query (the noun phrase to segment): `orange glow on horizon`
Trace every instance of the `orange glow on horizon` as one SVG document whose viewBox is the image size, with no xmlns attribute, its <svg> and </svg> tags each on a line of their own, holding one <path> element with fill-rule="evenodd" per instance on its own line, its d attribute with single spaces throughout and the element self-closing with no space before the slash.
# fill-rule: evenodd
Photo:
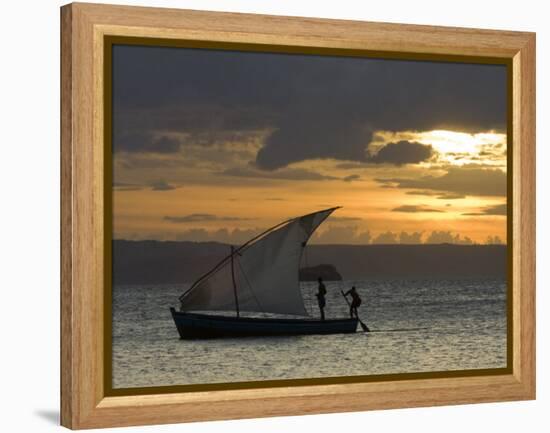
<svg viewBox="0 0 550 433">
<path fill-rule="evenodd" d="M 371 241 L 381 234 L 389 231 L 396 234 L 421 232 L 424 242 L 432 231 L 450 232 L 477 243 L 485 243 L 489 236 L 506 240 L 506 217 L 499 207 L 507 201 L 504 196 L 463 193 L 457 188 L 455 192 L 418 187 L 405 187 L 384 183 L 380 179 L 418 179 L 441 176 L 451 167 L 479 166 L 485 169 L 506 170 L 506 136 L 491 131 L 474 134 L 451 131 L 436 130 L 421 132 L 404 131 L 400 132 L 376 131 L 371 148 L 374 153 L 387 143 L 405 140 L 431 145 L 437 154 L 434 158 L 421 163 L 400 166 L 357 163 L 344 167 L 343 161 L 329 159 L 304 161 L 291 164 L 286 168 L 256 175 L 248 161 L 230 161 L 235 167 L 239 164 L 247 170 L 241 177 L 224 173 L 224 160 L 207 165 L 189 164 L 182 168 L 177 165 L 129 169 L 115 159 L 115 177 L 124 188 L 113 188 L 114 238 L 139 239 L 197 239 L 228 240 L 236 229 L 244 237 L 290 218 L 333 206 L 343 206 L 319 228 L 319 242 L 327 231 L 339 229 L 347 234 L 342 243 L 362 243 L 369 232 Z M 142 182 L 142 177 L 167 183 L 156 188 Z M 291 178 L 314 172 L 318 178 Z M 182 150 L 182 167 L 188 157 Z M 257 150 L 246 148 L 251 153 Z"/>
</svg>

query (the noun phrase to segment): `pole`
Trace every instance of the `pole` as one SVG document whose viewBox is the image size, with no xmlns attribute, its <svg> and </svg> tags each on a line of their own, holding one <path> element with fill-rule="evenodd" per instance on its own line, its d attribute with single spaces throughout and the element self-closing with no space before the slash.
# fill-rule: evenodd
<svg viewBox="0 0 550 433">
<path fill-rule="evenodd" d="M 236 313 L 237 317 L 240 317 L 239 307 L 237 291 L 234 269 L 234 248 L 235 247 L 231 246 L 231 272 L 235 299 Z"/>
</svg>

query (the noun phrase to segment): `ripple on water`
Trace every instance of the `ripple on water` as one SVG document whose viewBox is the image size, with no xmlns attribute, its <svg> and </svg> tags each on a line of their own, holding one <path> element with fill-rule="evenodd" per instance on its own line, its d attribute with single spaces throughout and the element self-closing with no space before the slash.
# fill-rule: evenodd
<svg viewBox="0 0 550 433">
<path fill-rule="evenodd" d="M 364 301 L 360 313 L 371 329 L 378 332 L 320 336 L 307 336 L 183 341 L 179 339 L 168 308 L 177 303 L 177 298 L 186 286 L 118 286 L 113 289 L 113 384 L 115 388 L 306 378 L 472 369 L 498 368 L 506 366 L 506 284 L 504 279 L 433 280 L 350 281 L 343 283 L 345 287 L 355 285 Z M 348 309 L 340 294 L 341 283 L 333 284 L 327 282 L 327 317 L 347 317 Z M 312 295 L 315 290 L 314 284 L 305 284 L 303 288 L 306 306 L 313 314 L 317 314 Z"/>
</svg>

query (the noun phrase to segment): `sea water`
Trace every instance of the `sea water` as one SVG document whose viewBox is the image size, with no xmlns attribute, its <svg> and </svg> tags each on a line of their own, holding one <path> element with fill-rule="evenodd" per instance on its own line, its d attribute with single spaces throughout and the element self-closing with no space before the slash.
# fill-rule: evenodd
<svg viewBox="0 0 550 433">
<path fill-rule="evenodd" d="M 360 326 L 355 334 L 272 337 L 229 338 L 205 340 L 180 340 L 169 310 L 169 306 L 178 307 L 178 297 L 189 285 L 141 286 L 114 286 L 113 291 L 113 388 L 122 388 L 307 378 L 481 369 L 506 367 L 507 309 L 505 279 L 399 279 L 326 282 L 327 291 L 326 318 L 349 317 L 349 309 L 340 291 L 355 285 L 363 301 L 358 314 L 373 332 L 362 333 Z M 307 309 L 314 318 L 319 316 L 315 295 L 317 288 L 316 283 L 301 283 Z"/>
</svg>

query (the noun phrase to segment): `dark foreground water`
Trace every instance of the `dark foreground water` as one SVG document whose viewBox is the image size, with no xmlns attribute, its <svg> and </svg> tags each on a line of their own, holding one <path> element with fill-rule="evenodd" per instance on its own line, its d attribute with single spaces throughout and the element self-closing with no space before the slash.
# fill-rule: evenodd
<svg viewBox="0 0 550 433">
<path fill-rule="evenodd" d="M 113 290 L 113 387 L 117 388 L 324 377 L 495 368 L 506 367 L 506 281 L 501 279 L 426 280 L 413 279 L 334 282 L 327 282 L 327 318 L 348 316 L 348 308 L 339 290 L 356 285 L 363 301 L 359 314 L 373 332 L 338 335 L 227 339 L 192 341 L 180 340 L 169 311 L 170 306 L 177 307 L 177 297 L 189 286 L 116 286 Z M 313 315 L 318 315 L 315 297 L 316 284 L 305 283 L 303 289 L 306 305 Z"/>
</svg>

